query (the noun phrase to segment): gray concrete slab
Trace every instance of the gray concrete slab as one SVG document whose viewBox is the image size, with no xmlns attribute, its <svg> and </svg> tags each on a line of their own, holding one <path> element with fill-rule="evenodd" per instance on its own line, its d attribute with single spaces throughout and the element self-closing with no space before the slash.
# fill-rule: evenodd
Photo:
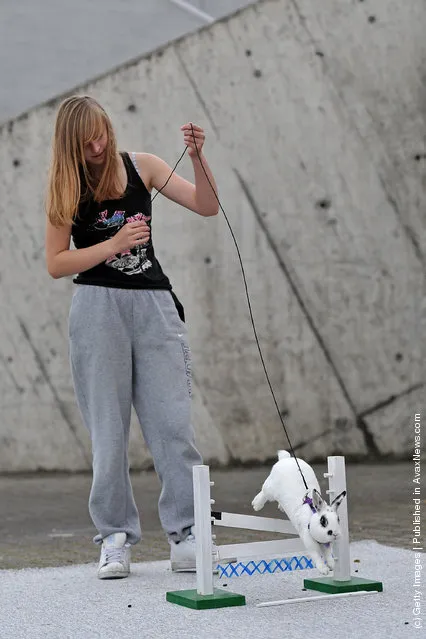
<svg viewBox="0 0 426 639">
<path fill-rule="evenodd" d="M 98 559 L 99 548 L 92 543 L 92 538 L 96 532 L 89 517 L 87 505 L 91 481 L 90 475 L 54 475 L 44 475 L 0 477 L 0 569 L 57 566 L 92 562 Z M 348 501 L 350 534 L 351 540 L 374 539 L 386 545 L 410 548 L 410 502 L 412 475 L 412 465 L 408 463 L 374 465 L 368 464 L 347 464 Z M 169 548 L 158 519 L 157 506 L 160 488 L 157 476 L 152 472 L 132 474 L 133 489 L 140 513 L 144 539 L 132 549 L 133 561 L 163 560 L 168 557 Z M 216 500 L 215 509 L 252 514 L 251 501 L 269 472 L 269 467 L 212 470 L 212 479 L 216 482 L 212 494 Z M 220 543 L 232 543 L 272 538 L 267 534 L 251 531 L 219 529 Z M 313 465 L 324 491 L 326 487 L 321 475 L 326 469 L 325 465 Z M 269 503 L 262 513 L 266 516 L 279 516 L 275 506 Z"/>
<path fill-rule="evenodd" d="M 71 3 L 60 0 L 21 0 L 17 3 L 9 0 L 0 0 L 0 123 L 8 120 L 43 102 L 67 91 L 136 57 L 140 56 L 206 24 L 203 13 L 216 19 L 251 3 L 243 0 L 214 0 L 179 3 L 168 0 L 75 0 Z M 200 13 L 190 11 L 189 6 L 194 6 Z"/>
</svg>

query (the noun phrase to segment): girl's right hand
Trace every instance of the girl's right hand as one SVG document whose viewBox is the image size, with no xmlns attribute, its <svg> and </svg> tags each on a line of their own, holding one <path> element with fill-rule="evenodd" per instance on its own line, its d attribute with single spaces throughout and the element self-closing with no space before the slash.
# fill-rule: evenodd
<svg viewBox="0 0 426 639">
<path fill-rule="evenodd" d="M 123 227 L 116 234 L 111 240 L 114 254 L 124 252 L 129 249 L 131 249 L 144 244 L 148 242 L 150 237 L 150 229 L 146 222 L 142 221 L 132 222 L 125 223 Z"/>
</svg>

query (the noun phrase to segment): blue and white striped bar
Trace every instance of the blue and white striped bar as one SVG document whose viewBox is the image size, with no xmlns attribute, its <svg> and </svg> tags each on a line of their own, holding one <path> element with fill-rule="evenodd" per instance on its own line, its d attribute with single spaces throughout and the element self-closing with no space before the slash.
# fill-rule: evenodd
<svg viewBox="0 0 426 639">
<path fill-rule="evenodd" d="M 273 574 L 277 572 L 285 572 L 310 569 L 314 568 L 311 558 L 305 555 L 300 556 L 293 556 L 264 560 L 266 559 L 252 559 L 247 562 L 240 561 L 236 563 L 217 564 L 218 578 L 227 578 L 268 574 Z"/>
</svg>

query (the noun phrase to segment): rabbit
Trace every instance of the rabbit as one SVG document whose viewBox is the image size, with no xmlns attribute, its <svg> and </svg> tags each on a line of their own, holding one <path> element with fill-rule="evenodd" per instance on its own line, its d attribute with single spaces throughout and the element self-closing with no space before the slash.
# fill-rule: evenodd
<svg viewBox="0 0 426 639">
<path fill-rule="evenodd" d="M 321 574 L 326 575 L 334 569 L 334 560 L 332 555 L 331 544 L 341 535 L 340 524 L 337 510 L 346 495 L 346 491 L 341 492 L 329 506 L 322 498 L 319 485 L 313 470 L 305 461 L 298 459 L 298 463 L 308 485 L 309 489 L 305 488 L 301 474 L 295 460 L 288 451 L 280 450 L 278 454 L 278 460 L 273 467 L 261 490 L 252 501 L 252 505 L 255 511 L 261 510 L 267 501 L 277 501 L 279 509 L 286 514 L 299 535 L 315 566 Z M 305 501 L 306 496 L 310 501 Z"/>
</svg>

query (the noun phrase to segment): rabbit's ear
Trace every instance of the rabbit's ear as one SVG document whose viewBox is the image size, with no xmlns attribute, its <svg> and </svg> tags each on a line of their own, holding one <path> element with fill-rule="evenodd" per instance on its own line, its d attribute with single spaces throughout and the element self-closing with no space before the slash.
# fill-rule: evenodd
<svg viewBox="0 0 426 639">
<path fill-rule="evenodd" d="M 324 502 L 319 492 L 314 488 L 312 494 L 312 499 L 315 510 L 318 512 L 323 508 L 324 504 Z"/>
<path fill-rule="evenodd" d="M 331 508 L 335 511 L 337 511 L 337 509 L 340 505 L 346 495 L 346 490 L 345 490 L 336 497 L 330 505 Z"/>
</svg>

